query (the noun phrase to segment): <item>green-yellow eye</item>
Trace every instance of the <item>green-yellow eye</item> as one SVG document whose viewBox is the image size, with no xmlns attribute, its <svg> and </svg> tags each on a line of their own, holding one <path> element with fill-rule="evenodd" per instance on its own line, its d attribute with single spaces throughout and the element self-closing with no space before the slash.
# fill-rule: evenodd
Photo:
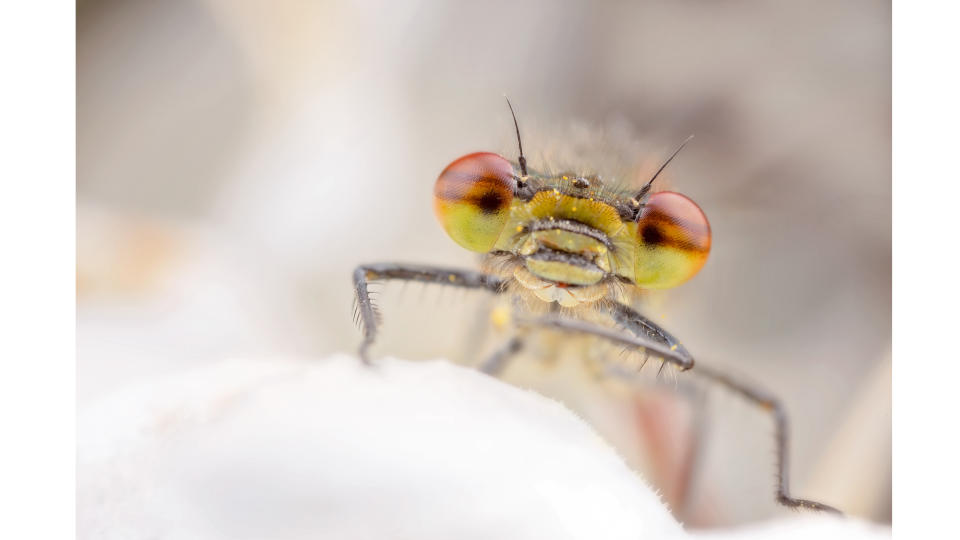
<svg viewBox="0 0 960 540">
<path fill-rule="evenodd" d="M 450 237 L 461 246 L 474 252 L 487 252 L 495 245 L 509 216 L 515 185 L 513 166 L 504 158 L 496 154 L 483 152 L 466 155 L 451 163 L 439 176 L 434 187 L 434 205 L 436 216 Z"/>
<path fill-rule="evenodd" d="M 711 247 L 711 235 L 710 226 L 704 213 L 693 201 L 681 194 L 673 192 L 657 192 L 650 197 L 638 217 L 636 239 L 638 245 L 635 282 L 642 287 L 652 289 L 664 289 L 679 285 L 693 277 L 705 263 Z"/>
</svg>

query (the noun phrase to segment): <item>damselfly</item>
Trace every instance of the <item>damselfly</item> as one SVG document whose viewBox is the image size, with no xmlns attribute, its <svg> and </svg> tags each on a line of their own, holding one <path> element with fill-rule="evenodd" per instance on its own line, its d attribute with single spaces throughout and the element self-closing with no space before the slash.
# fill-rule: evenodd
<svg viewBox="0 0 960 540">
<path fill-rule="evenodd" d="M 370 299 L 369 283 L 380 280 L 417 281 L 455 287 L 478 289 L 509 297 L 512 310 L 508 323 L 519 330 L 491 354 L 481 366 L 484 371 L 495 374 L 522 349 L 528 332 L 543 329 L 570 335 L 589 335 L 660 359 L 684 371 L 693 369 L 701 376 L 731 390 L 771 415 L 776 427 L 777 474 L 776 501 L 785 506 L 837 512 L 825 504 L 792 496 L 788 484 L 788 429 L 785 409 L 776 396 L 723 372 L 698 364 L 678 339 L 636 309 L 641 291 L 679 286 L 699 272 L 707 260 L 711 247 L 711 229 L 705 214 L 690 198 L 674 191 L 655 191 L 655 180 L 689 140 L 685 141 L 645 183 L 633 189 L 618 186 L 615 180 L 584 172 L 550 172 L 529 166 L 523 152 L 519 127 L 513 114 L 519 150 L 516 162 L 491 152 L 471 153 L 454 161 L 440 173 L 433 190 L 436 216 L 451 239 L 464 248 L 484 255 L 483 271 L 394 263 L 360 265 L 353 274 L 356 297 L 356 315 L 363 329 L 360 357 L 368 361 L 369 349 L 376 337 L 381 316 Z"/>
</svg>

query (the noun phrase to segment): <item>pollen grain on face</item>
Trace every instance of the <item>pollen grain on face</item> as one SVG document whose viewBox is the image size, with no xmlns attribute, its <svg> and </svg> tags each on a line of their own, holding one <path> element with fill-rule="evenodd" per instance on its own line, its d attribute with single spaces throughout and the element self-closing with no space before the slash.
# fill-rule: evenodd
<svg viewBox="0 0 960 540">
<path fill-rule="evenodd" d="M 505 305 L 500 305 L 493 309 L 490 314 L 491 322 L 496 329 L 502 330 L 508 327 L 511 321 L 511 311 L 509 307 Z"/>
</svg>

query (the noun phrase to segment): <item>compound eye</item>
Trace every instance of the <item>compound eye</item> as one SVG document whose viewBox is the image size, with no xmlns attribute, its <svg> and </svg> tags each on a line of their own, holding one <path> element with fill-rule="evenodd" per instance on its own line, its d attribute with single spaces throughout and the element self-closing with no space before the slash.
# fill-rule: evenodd
<svg viewBox="0 0 960 540">
<path fill-rule="evenodd" d="M 508 160 L 496 154 L 481 152 L 464 156 L 453 162 L 439 175 L 434 188 L 434 205 L 436 216 L 450 237 L 461 246 L 474 252 L 488 252 L 494 247 L 509 217 L 515 184 L 513 166 Z"/>
<path fill-rule="evenodd" d="M 711 246 L 711 229 L 704 212 L 690 199 L 679 193 L 666 191 L 653 194 L 641 211 L 637 224 L 637 259 L 635 281 L 641 287 L 653 289 L 664 289 L 680 285 L 694 276 L 706 262 Z"/>
</svg>

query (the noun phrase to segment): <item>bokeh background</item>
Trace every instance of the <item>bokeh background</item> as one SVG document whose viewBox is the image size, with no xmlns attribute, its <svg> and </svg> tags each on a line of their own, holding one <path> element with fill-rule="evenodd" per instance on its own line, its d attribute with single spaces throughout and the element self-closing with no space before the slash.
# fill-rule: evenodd
<svg viewBox="0 0 960 540">
<path fill-rule="evenodd" d="M 706 268 L 687 285 L 650 298 L 651 314 L 680 337 L 700 361 L 744 373 L 781 396 L 792 414 L 793 490 L 880 522 L 890 521 L 890 328 L 891 324 L 890 5 L 880 2 L 665 1 L 661 2 L 301 2 L 80 0 L 78 8 L 78 395 L 81 406 L 128 383 L 230 357 L 321 356 L 355 349 L 360 337 L 351 320 L 350 272 L 357 263 L 393 260 L 471 267 L 476 259 L 448 240 L 432 216 L 432 182 L 447 163 L 470 151 L 491 150 L 513 157 L 513 127 L 502 96 L 507 93 L 517 108 L 530 161 L 536 165 L 541 141 L 583 132 L 630 138 L 655 162 L 692 132 L 697 137 L 670 167 L 670 185 L 695 199 L 710 217 L 715 242 Z M 771 500 L 772 442 L 769 421 L 741 401 L 721 392 L 696 407 L 708 419 L 693 497 L 683 517 L 688 524 L 705 527 L 753 520 L 782 513 Z M 469 293 L 386 286 L 380 297 L 387 324 L 376 353 L 419 359 L 461 356 L 479 298 Z M 664 465 L 638 426 L 637 401 L 603 393 L 602 385 L 551 383 L 539 388 L 584 414 L 641 471 Z M 663 413 L 661 422 L 677 418 L 680 446 L 689 445 L 688 415 Z"/>
</svg>

